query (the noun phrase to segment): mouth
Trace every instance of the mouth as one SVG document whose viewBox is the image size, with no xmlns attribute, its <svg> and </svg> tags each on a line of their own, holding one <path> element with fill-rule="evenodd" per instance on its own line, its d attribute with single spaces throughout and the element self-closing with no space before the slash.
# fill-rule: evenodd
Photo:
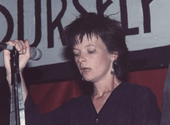
<svg viewBox="0 0 170 125">
<path fill-rule="evenodd" d="M 83 74 L 88 73 L 90 70 L 90 68 L 81 68 L 82 75 Z"/>
</svg>

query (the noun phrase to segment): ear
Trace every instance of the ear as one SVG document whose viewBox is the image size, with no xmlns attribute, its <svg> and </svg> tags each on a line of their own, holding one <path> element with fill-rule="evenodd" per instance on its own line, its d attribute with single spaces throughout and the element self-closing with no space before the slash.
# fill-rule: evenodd
<svg viewBox="0 0 170 125">
<path fill-rule="evenodd" d="M 115 62 L 114 61 L 118 58 L 118 53 L 119 52 L 115 51 L 111 53 L 111 61 Z"/>
</svg>

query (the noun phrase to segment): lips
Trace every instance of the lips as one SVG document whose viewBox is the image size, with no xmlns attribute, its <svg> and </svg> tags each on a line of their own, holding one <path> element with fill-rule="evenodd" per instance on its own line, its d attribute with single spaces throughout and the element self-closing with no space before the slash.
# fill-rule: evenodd
<svg viewBox="0 0 170 125">
<path fill-rule="evenodd" d="M 83 74 L 88 73 L 90 70 L 90 68 L 81 68 L 82 75 Z"/>
</svg>

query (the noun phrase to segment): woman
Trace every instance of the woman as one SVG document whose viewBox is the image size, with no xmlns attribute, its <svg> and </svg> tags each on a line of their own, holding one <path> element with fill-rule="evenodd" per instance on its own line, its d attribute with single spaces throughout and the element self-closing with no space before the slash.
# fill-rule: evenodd
<svg viewBox="0 0 170 125">
<path fill-rule="evenodd" d="M 31 97 L 28 93 L 25 84 L 23 85 L 24 91 L 24 96 L 26 117 L 26 121 L 27 125 L 92 125 L 96 124 L 103 125 L 159 125 L 160 117 L 160 113 L 155 96 L 150 89 L 138 85 L 134 85 L 123 81 L 126 72 L 128 56 L 128 51 L 125 42 L 125 37 L 122 30 L 120 23 L 106 16 L 99 16 L 93 13 L 89 13 L 82 15 L 65 28 L 61 39 L 66 41 L 70 47 L 74 55 L 74 58 L 81 75 L 82 75 L 83 79 L 92 83 L 94 87 L 94 91 L 93 94 L 72 99 L 58 108 L 53 111 L 43 115 L 42 116 L 37 107 L 34 103 Z M 23 83 L 24 83 L 22 72 L 30 56 L 29 51 L 29 44 L 27 39 L 25 43 L 19 40 L 6 42 L 9 44 L 16 47 L 20 54 L 20 73 Z M 5 62 L 7 71 L 7 79 L 10 85 L 9 53 L 8 51 L 4 51 Z"/>
</svg>

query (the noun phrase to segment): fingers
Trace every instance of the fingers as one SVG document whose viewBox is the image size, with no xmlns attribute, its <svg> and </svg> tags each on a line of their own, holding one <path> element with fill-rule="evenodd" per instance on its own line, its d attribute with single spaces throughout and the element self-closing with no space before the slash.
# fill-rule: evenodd
<svg viewBox="0 0 170 125">
<path fill-rule="evenodd" d="M 7 42 L 6 43 L 12 46 L 15 46 L 16 50 L 20 53 L 18 54 L 24 54 L 25 52 L 25 46 L 23 41 L 19 40 L 15 39 L 17 40 L 11 40 Z"/>
<path fill-rule="evenodd" d="M 25 52 L 30 53 L 30 47 L 29 42 L 26 38 L 25 43 Z"/>
<path fill-rule="evenodd" d="M 21 40 L 16 40 L 18 39 L 14 40 L 11 40 L 5 43 L 15 47 L 17 51 L 18 51 L 20 55 L 19 56 L 19 69 L 21 73 L 25 67 L 27 63 L 30 58 L 30 50 L 29 41 L 27 40 L 25 40 L 25 42 Z M 7 79 L 10 84 L 11 75 L 10 77 L 11 71 L 10 60 L 11 56 L 10 51 L 6 50 L 4 50 L 4 62 L 6 70 L 7 78 Z"/>
<path fill-rule="evenodd" d="M 27 49 L 28 53 L 30 51 L 29 42 L 28 40 L 25 40 L 25 42 L 21 40 L 15 39 L 16 40 L 11 40 L 7 42 L 6 43 L 12 46 L 15 46 L 16 50 L 20 53 L 18 54 L 25 54 Z"/>
<path fill-rule="evenodd" d="M 21 40 L 14 40 L 16 47 L 17 51 L 18 49 L 19 54 L 25 54 L 26 50 L 25 52 L 25 45 L 23 41 Z"/>
</svg>

